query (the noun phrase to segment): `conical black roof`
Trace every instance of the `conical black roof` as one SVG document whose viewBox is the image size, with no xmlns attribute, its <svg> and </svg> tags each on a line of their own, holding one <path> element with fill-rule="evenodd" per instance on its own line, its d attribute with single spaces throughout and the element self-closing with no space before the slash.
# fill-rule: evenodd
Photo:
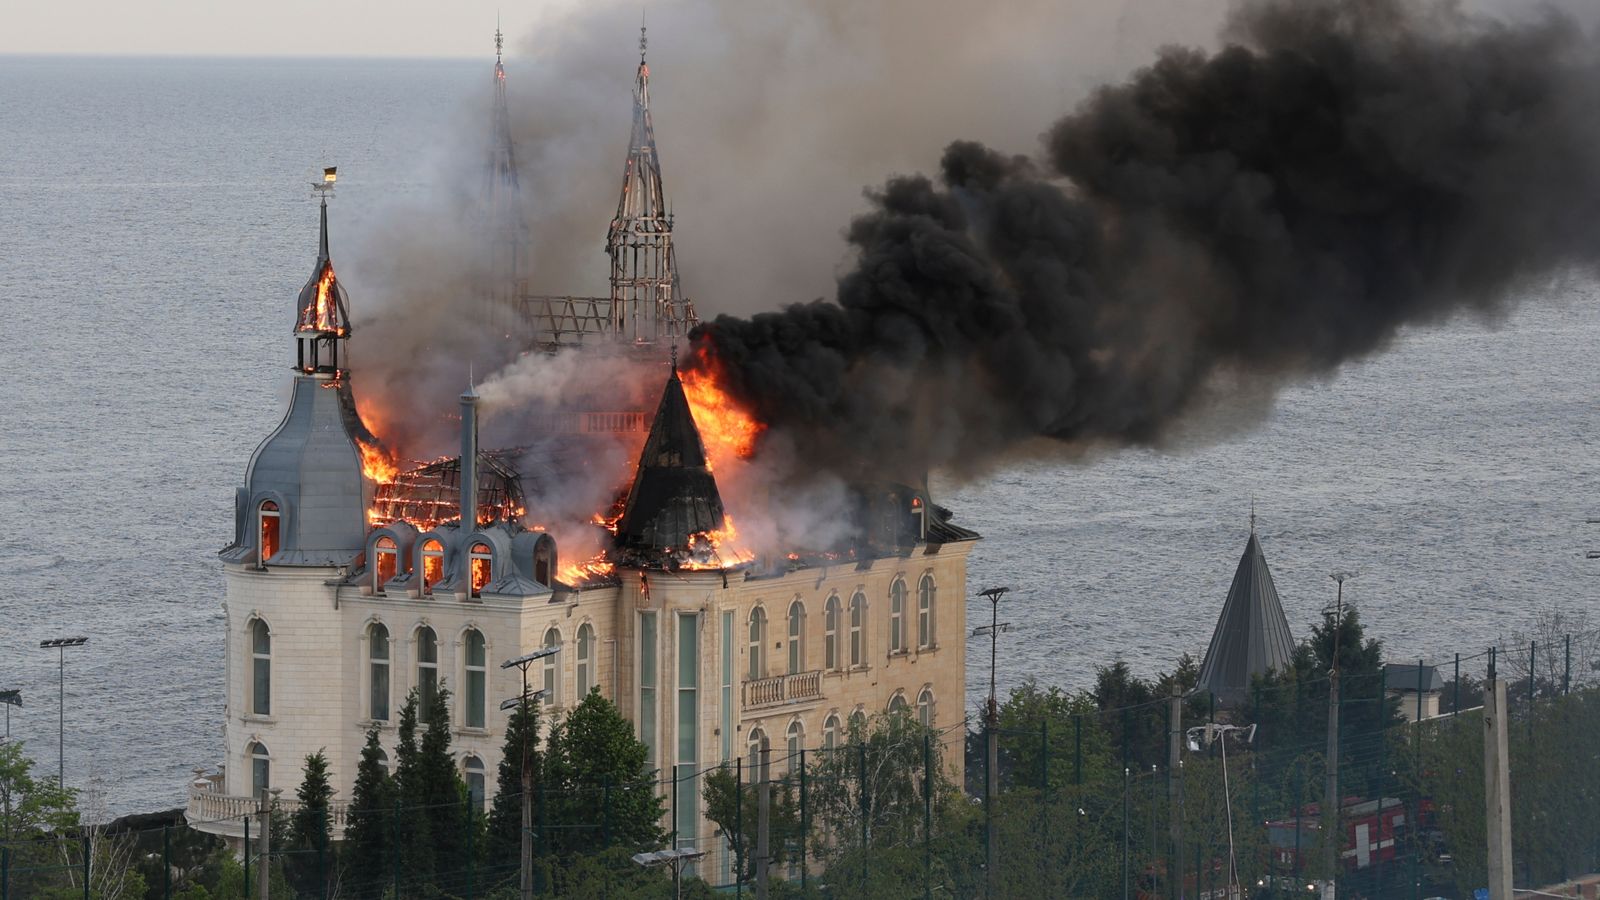
<svg viewBox="0 0 1600 900">
<path fill-rule="evenodd" d="M 692 535 L 721 530 L 724 525 L 724 508 L 713 476 L 707 465 L 704 446 L 677 373 L 674 367 L 657 411 L 616 534 L 621 548 L 662 551 L 687 549 Z"/>
<path fill-rule="evenodd" d="M 1253 529 L 1240 561 L 1200 672 L 1198 689 L 1212 691 L 1220 702 L 1237 703 L 1248 699 L 1252 676 L 1287 668 L 1294 649 L 1294 644 L 1279 597 L 1256 535 Z"/>
</svg>

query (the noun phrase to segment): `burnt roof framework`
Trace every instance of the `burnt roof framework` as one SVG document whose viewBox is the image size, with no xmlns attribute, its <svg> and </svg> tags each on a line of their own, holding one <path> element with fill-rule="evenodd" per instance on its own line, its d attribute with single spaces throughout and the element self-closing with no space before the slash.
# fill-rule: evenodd
<svg viewBox="0 0 1600 900">
<path fill-rule="evenodd" d="M 1199 675 L 1198 690 L 1213 692 L 1219 702 L 1227 704 L 1240 703 L 1248 698 L 1252 677 L 1288 667 L 1294 650 L 1294 643 L 1281 602 L 1253 527 L 1241 557 Z"/>
</svg>

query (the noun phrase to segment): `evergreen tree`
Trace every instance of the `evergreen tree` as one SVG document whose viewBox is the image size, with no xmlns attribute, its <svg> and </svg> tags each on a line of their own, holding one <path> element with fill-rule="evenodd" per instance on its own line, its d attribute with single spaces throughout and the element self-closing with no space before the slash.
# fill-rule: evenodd
<svg viewBox="0 0 1600 900">
<path fill-rule="evenodd" d="M 450 751 L 449 691 L 441 681 L 426 712 L 426 729 L 421 740 L 416 762 L 413 795 L 419 808 L 415 812 L 417 818 L 426 820 L 433 845 L 433 867 L 434 883 L 447 891 L 464 879 L 467 863 L 467 830 L 470 824 L 467 814 L 466 789 Z"/>
<path fill-rule="evenodd" d="M 333 792 L 329 777 L 328 764 L 323 748 L 305 758 L 302 780 L 297 792 L 298 806 L 288 820 L 284 873 L 298 893 L 317 895 L 324 894 L 324 886 L 333 882 L 332 874 L 336 869 L 331 846 L 331 814 L 330 803 Z"/>
<path fill-rule="evenodd" d="M 648 763 L 648 747 L 635 737 L 633 726 L 612 702 L 597 691 L 589 693 L 551 733 L 545 767 L 549 787 L 546 802 L 547 831 L 546 848 L 562 856 L 592 848 L 599 843 L 637 847 L 657 847 L 664 838 L 660 823 L 664 808 Z"/>
<path fill-rule="evenodd" d="M 358 768 L 347 819 L 341 853 L 346 869 L 343 881 L 355 897 L 379 896 L 391 875 L 394 862 L 393 853 L 394 784 L 383 764 L 378 728 L 369 729 Z"/>
<path fill-rule="evenodd" d="M 393 836 L 400 859 L 404 881 L 410 884 L 420 883 L 432 876 L 434 857 L 430 821 L 421 811 L 424 805 L 425 781 L 421 771 L 421 752 L 417 738 L 419 693 L 414 687 L 409 693 L 399 715 L 394 784 L 394 796 L 400 807 Z"/>
<path fill-rule="evenodd" d="M 533 700 L 524 706 L 520 704 L 515 708 L 508 722 L 506 737 L 498 769 L 496 793 L 488 820 L 487 859 L 489 865 L 503 871 L 517 871 L 520 864 L 522 805 L 522 776 L 523 754 L 527 753 L 529 770 L 534 791 L 542 783 L 543 754 L 540 748 L 539 727 L 539 701 Z"/>
</svg>

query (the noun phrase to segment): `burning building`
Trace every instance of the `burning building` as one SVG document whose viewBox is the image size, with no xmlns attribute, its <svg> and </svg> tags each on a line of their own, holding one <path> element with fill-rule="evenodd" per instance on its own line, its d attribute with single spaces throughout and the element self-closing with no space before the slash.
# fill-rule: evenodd
<svg viewBox="0 0 1600 900">
<path fill-rule="evenodd" d="M 325 194 L 317 263 L 296 308 L 294 387 L 283 423 L 256 449 L 236 497 L 234 538 L 222 552 L 227 588 L 227 698 L 224 764 L 192 785 L 188 812 L 194 827 L 236 838 L 262 789 L 293 793 L 305 755 L 324 749 L 340 796 L 349 797 L 365 732 L 376 727 L 386 752 L 393 753 L 399 709 L 413 688 L 424 700 L 450 684 L 454 742 L 465 780 L 479 803 L 491 792 L 507 720 L 499 701 L 521 693 L 520 673 L 498 664 L 540 648 L 559 648 L 532 673 L 550 722 L 593 690 L 605 694 L 630 718 L 676 801 L 666 824 L 685 843 L 713 850 L 714 835 L 699 806 L 703 774 L 718 765 L 771 748 L 781 768 L 797 749 L 844 745 L 866 716 L 901 710 L 934 727 L 963 720 L 965 563 L 977 537 L 933 504 L 924 483 L 858 485 L 849 541 L 757 553 L 740 540 L 729 509 L 788 516 L 782 496 L 725 498 L 727 462 L 754 453 L 763 427 L 721 392 L 713 369 L 681 373 L 663 345 L 695 321 L 679 287 L 648 108 L 648 69 L 641 57 L 635 91 L 634 127 L 618 215 L 609 232 L 613 291 L 604 315 L 575 331 L 555 325 L 536 344 L 605 340 L 641 360 L 656 401 L 651 409 L 602 412 L 572 407 L 536 411 L 541 420 L 564 422 L 534 446 L 492 451 L 479 447 L 480 396 L 470 384 L 459 399 L 459 456 L 402 465 L 359 415 L 348 354 L 348 302 L 330 261 Z M 560 479 L 590 447 L 622 441 L 635 463 L 615 476 L 608 502 L 576 522 L 559 522 L 529 486 Z M 947 728 L 945 758 L 959 771 L 962 728 Z M 559 537 L 576 531 L 597 536 L 592 547 Z M 504 70 L 496 60 L 496 91 L 504 90 Z"/>
</svg>

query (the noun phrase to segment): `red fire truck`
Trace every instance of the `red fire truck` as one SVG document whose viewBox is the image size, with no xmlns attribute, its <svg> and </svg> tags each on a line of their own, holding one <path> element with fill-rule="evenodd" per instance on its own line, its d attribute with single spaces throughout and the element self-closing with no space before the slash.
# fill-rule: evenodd
<svg viewBox="0 0 1600 900">
<path fill-rule="evenodd" d="M 1413 807 L 1397 799 L 1386 797 L 1378 799 L 1345 798 L 1342 813 L 1343 836 L 1340 857 L 1345 868 L 1351 871 L 1364 869 L 1378 863 L 1388 863 L 1397 859 L 1397 836 L 1402 844 L 1406 836 L 1418 826 L 1427 827 L 1433 812 L 1432 804 L 1424 799 L 1416 813 L 1422 821 L 1418 823 L 1412 821 Z M 1267 822 L 1270 853 L 1269 869 L 1281 876 L 1308 869 L 1317 850 L 1321 822 L 1320 809 L 1317 804 L 1309 804 L 1302 808 L 1299 816 Z"/>
</svg>

